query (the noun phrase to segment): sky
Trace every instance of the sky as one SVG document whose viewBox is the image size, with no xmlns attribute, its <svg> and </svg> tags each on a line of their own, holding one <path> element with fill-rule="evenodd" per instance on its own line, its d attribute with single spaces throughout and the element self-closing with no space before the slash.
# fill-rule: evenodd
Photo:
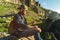
<svg viewBox="0 0 60 40">
<path fill-rule="evenodd" d="M 39 1 L 39 2 L 43 8 L 49 9 L 57 12 L 60 13 L 60 0 L 37 0 L 35 1 Z"/>
</svg>

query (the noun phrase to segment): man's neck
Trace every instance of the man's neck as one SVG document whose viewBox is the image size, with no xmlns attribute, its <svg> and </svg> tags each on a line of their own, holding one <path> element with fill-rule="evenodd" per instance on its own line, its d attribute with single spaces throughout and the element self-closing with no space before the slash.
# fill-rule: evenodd
<svg viewBox="0 0 60 40">
<path fill-rule="evenodd" d="M 18 12 L 18 15 L 22 15 L 24 16 L 26 15 L 22 12 Z"/>
</svg>

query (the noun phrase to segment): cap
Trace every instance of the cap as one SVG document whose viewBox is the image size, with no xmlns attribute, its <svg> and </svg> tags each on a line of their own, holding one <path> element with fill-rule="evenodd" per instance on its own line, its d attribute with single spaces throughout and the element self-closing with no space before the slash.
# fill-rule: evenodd
<svg viewBox="0 0 60 40">
<path fill-rule="evenodd" d="M 28 10 L 28 7 L 25 5 L 21 5 L 17 8 L 19 9 L 24 8 L 26 10 Z"/>
</svg>

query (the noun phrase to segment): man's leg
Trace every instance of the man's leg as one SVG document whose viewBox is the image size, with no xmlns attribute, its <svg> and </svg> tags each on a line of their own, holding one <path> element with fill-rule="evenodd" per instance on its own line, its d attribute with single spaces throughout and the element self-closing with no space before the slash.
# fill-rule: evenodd
<svg viewBox="0 0 60 40">
<path fill-rule="evenodd" d="M 33 35 L 34 35 L 35 40 L 41 40 L 39 38 L 40 34 L 38 37 L 38 32 L 34 30 L 27 30 L 29 31 L 25 31 L 20 34 L 21 37 L 27 37 Z"/>
<path fill-rule="evenodd" d="M 37 31 L 32 31 L 34 32 L 34 36 L 35 40 L 41 40 L 40 36 L 39 38 L 40 34 L 39 33 L 39 36 Z"/>
</svg>

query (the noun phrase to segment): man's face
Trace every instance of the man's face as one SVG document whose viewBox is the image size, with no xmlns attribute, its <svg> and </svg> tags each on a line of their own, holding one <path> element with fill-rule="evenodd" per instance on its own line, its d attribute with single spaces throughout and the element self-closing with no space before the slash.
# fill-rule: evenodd
<svg viewBox="0 0 60 40">
<path fill-rule="evenodd" d="M 25 8 L 21 8 L 21 10 L 20 10 L 22 13 L 22 15 L 26 15 L 27 10 Z"/>
</svg>

